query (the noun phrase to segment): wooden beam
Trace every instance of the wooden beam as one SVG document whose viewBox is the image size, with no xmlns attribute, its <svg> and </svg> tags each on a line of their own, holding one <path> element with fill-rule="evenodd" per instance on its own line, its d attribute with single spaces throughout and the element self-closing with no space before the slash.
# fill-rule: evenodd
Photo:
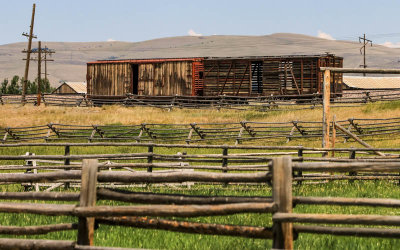
<svg viewBox="0 0 400 250">
<path fill-rule="evenodd" d="M 344 127 L 339 124 L 335 122 L 335 127 L 336 127 L 344 133 L 348 135 L 356 141 L 362 145 L 368 148 L 373 148 L 372 146 L 363 141 L 358 137 L 354 134 L 345 129 Z M 378 151 L 374 151 L 374 153 L 380 156 L 384 156 L 386 155 Z"/>
<path fill-rule="evenodd" d="M 80 197 L 80 202 L 79 207 L 90 207 L 95 206 L 96 202 L 96 187 L 97 181 L 98 159 L 84 159 L 82 167 L 82 177 Z M 78 236 L 77 243 L 80 245 L 88 245 L 92 246 L 94 239 L 94 218 L 83 217 L 79 217 L 78 232 Z"/>
<path fill-rule="evenodd" d="M 274 203 L 278 205 L 278 212 L 283 213 L 291 213 L 293 208 L 292 199 L 292 161 L 290 157 L 281 157 L 273 159 L 273 199 Z M 274 231 L 273 246 L 274 249 L 293 249 L 293 227 L 292 223 L 274 223 L 273 228 Z"/>
<path fill-rule="evenodd" d="M 324 72 L 323 85 L 323 128 L 322 147 L 324 148 L 328 148 L 330 147 L 329 143 L 329 139 L 330 131 L 329 132 L 330 124 L 330 72 L 331 71 L 327 70 Z M 324 156 L 326 156 L 326 153 L 324 153 Z"/>
<path fill-rule="evenodd" d="M 227 74 L 225 79 L 224 84 L 222 87 L 220 94 L 221 95 L 222 95 L 225 88 L 225 86 L 226 84 L 231 71 L 234 63 L 233 64 L 233 60 L 230 65 L 230 67 Z"/>
<path fill-rule="evenodd" d="M 290 69 L 292 77 L 294 82 L 299 95 L 301 94 L 301 92 L 297 83 L 293 70 L 293 65 Z"/>
</svg>

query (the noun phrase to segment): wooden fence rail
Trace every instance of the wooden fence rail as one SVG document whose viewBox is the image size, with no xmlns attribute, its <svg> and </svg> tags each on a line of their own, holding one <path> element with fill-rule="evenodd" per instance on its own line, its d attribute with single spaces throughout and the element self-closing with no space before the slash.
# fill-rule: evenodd
<svg viewBox="0 0 400 250">
<path fill-rule="evenodd" d="M 293 109 L 301 110 L 321 107 L 322 103 L 322 95 L 318 93 L 313 94 L 291 95 L 282 95 L 251 97 L 227 96 L 147 96 L 128 95 L 124 96 L 93 96 L 89 97 L 85 95 L 43 94 L 41 100 L 44 105 L 49 106 L 78 107 L 89 107 L 107 105 L 117 105 L 160 108 L 170 110 L 174 108 L 205 109 L 223 109 L 246 110 L 254 110 L 263 112 Z M 367 103 L 382 101 L 391 101 L 400 100 L 400 90 L 386 90 L 372 89 L 370 90 L 346 90 L 342 93 L 332 93 L 331 96 L 334 106 L 342 107 L 351 106 L 356 106 Z M 5 95 L 0 94 L 0 105 L 9 104 L 20 104 L 21 100 L 21 95 Z M 26 104 L 37 105 L 37 96 L 33 95 L 26 95 Z"/>
<path fill-rule="evenodd" d="M 28 141 L 43 140 L 47 142 L 56 141 L 86 141 L 90 142 L 103 141 L 132 141 L 145 143 L 148 142 L 167 142 L 172 143 L 176 142 L 195 143 L 199 143 L 209 141 L 233 141 L 236 145 L 247 141 L 262 140 L 285 140 L 289 142 L 293 140 L 318 138 L 322 137 L 322 122 L 301 121 L 279 122 L 256 122 L 242 121 L 238 123 L 169 124 L 151 124 L 123 125 L 83 125 L 55 124 L 51 123 L 44 125 L 25 127 L 8 127 L 1 129 L 4 133 L 1 140 L 2 143 L 8 143 Z M 354 138 L 353 134 L 358 138 L 365 140 L 372 139 L 376 137 L 385 138 L 389 135 L 393 136 L 400 134 L 400 118 L 376 119 L 363 119 L 349 118 L 348 120 L 336 121 L 337 126 L 342 129 L 337 131 L 336 137 L 343 138 L 345 142 Z"/>
<path fill-rule="evenodd" d="M 78 217 L 78 223 L 54 224 L 56 225 L 18 227 L 12 226 L 0 226 L 0 232 L 4 234 L 25 235 L 32 235 L 64 230 L 78 230 L 78 242 L 60 241 L 59 245 L 71 249 L 90 249 L 93 244 L 95 224 L 103 224 L 201 234 L 226 235 L 253 238 L 272 239 L 274 248 L 285 249 L 293 249 L 295 240 L 300 233 L 307 233 L 372 237 L 399 237 L 400 230 L 395 228 L 366 228 L 360 227 L 352 228 L 317 225 L 321 224 L 352 224 L 372 226 L 376 225 L 400 227 L 400 216 L 372 215 L 320 214 L 301 214 L 292 212 L 297 204 L 310 205 L 367 206 L 394 208 L 400 207 L 400 200 L 393 199 L 323 197 L 312 197 L 292 196 L 292 188 L 295 172 L 301 170 L 305 176 L 306 172 L 345 171 L 366 171 L 380 173 L 393 170 L 399 171 L 400 163 L 362 163 L 292 162 L 291 157 L 285 156 L 278 158 L 274 158 L 271 165 L 272 175 L 267 171 L 260 173 L 220 173 L 206 172 L 172 173 L 140 172 L 128 174 L 121 172 L 97 171 L 100 165 L 96 159 L 83 160 L 82 170 L 57 171 L 32 174 L 6 173 L 0 174 L 0 182 L 43 181 L 50 181 L 70 179 L 80 179 L 82 183 L 80 193 L 56 192 L 29 192 L 25 193 L 7 192 L 0 193 L 0 199 L 11 200 L 79 201 L 79 205 L 69 204 L 52 204 L 0 202 L 0 213 L 27 213 L 51 216 L 68 215 Z M 248 197 L 232 196 L 203 196 L 151 193 L 141 193 L 115 189 L 97 188 L 100 182 L 113 182 L 136 183 L 197 181 L 222 182 L 252 182 L 264 184 L 271 179 L 273 197 L 263 196 Z M 166 220 L 158 217 L 178 217 L 221 216 L 239 213 L 272 213 L 272 224 L 266 223 L 264 227 L 252 226 L 200 223 L 185 221 Z M 33 240 L 22 240 L 14 245 L 30 247 L 35 246 L 50 249 L 57 243 L 53 241 Z M 146 205 L 102 206 L 96 205 L 96 200 L 111 200 L 135 203 L 141 203 Z M 14 239 L 0 239 L 0 247 L 7 247 L 14 243 Z M 299 225 L 295 223 L 311 223 L 315 225 Z"/>
</svg>

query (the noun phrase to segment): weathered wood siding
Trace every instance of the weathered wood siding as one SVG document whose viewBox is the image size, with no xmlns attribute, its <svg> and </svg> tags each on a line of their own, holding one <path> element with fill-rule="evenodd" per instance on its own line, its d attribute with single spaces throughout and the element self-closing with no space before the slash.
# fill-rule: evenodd
<svg viewBox="0 0 400 250">
<path fill-rule="evenodd" d="M 149 95 L 153 96 L 154 94 L 154 64 L 141 64 L 140 63 L 138 73 L 139 71 L 138 90 L 138 94 L 141 95 Z"/>
<path fill-rule="evenodd" d="M 59 94 L 76 94 L 77 92 L 71 88 L 71 87 L 64 83 L 65 84 L 63 84 L 52 93 Z"/>
<path fill-rule="evenodd" d="M 120 95 L 120 96 L 130 92 L 132 87 L 131 84 L 131 65 L 128 63 L 103 63 L 99 64 L 88 64 L 87 71 L 87 77 L 88 95 L 109 95 L 113 96 Z"/>
<path fill-rule="evenodd" d="M 169 96 L 177 94 L 178 95 L 191 95 L 192 88 L 191 71 L 191 62 L 185 61 L 179 62 L 181 61 L 167 62 L 163 62 L 148 64 L 139 64 L 139 86 L 138 90 L 140 95 Z"/>
<path fill-rule="evenodd" d="M 230 60 L 204 60 L 204 88 L 203 92 L 205 96 L 214 96 L 223 94 L 237 96 L 247 96 L 251 94 L 250 83 L 250 76 L 251 66 L 250 61 L 246 60 L 241 60 L 234 59 Z"/>
<path fill-rule="evenodd" d="M 320 72 L 319 67 L 343 67 L 343 58 L 332 56 L 322 56 L 324 57 L 278 58 L 268 58 L 263 60 L 263 95 L 278 94 L 287 94 L 292 95 L 316 93 L 320 93 L 322 90 L 322 80 L 323 82 L 322 72 Z M 331 89 L 332 93 L 342 93 L 342 73 L 333 73 L 331 79 Z"/>
</svg>

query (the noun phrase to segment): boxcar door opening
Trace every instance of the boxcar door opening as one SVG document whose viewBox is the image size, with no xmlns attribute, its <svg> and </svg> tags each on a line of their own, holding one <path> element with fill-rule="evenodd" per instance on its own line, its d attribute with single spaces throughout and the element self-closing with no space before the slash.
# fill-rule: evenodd
<svg viewBox="0 0 400 250">
<path fill-rule="evenodd" d="M 139 74 L 139 65 L 137 64 L 131 64 L 132 72 L 132 83 L 131 88 L 132 94 L 137 95 L 138 93 Z"/>
<path fill-rule="evenodd" d="M 263 62 L 261 61 L 255 61 L 251 62 L 251 86 L 252 94 L 254 94 L 258 95 L 263 93 L 263 77 L 262 79 L 263 71 Z"/>
</svg>

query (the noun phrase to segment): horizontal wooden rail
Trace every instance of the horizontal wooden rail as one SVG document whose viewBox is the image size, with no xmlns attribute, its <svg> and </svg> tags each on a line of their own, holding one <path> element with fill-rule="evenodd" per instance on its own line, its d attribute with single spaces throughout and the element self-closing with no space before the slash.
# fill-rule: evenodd
<svg viewBox="0 0 400 250">
<path fill-rule="evenodd" d="M 273 203 L 242 203 L 215 205 L 154 205 L 132 206 L 104 206 L 82 207 L 78 207 L 74 205 L 37 204 L 31 203 L 0 203 L 0 212 L 5 213 L 25 213 L 55 216 L 78 216 L 82 217 L 127 216 L 164 216 L 187 217 L 212 216 L 236 214 L 239 213 L 271 213 L 276 211 L 277 204 Z"/>
<path fill-rule="evenodd" d="M 396 208 L 400 207 L 400 200 L 396 199 L 389 199 L 367 198 L 351 198 L 329 197 L 293 197 L 293 201 L 294 205 L 298 204 L 319 205 L 327 205 L 350 206 L 372 206 L 389 207 Z"/>
<path fill-rule="evenodd" d="M 127 250 L 131 249 L 134 250 L 133 248 L 129 248 L 107 247 L 87 246 L 77 245 L 75 241 L 57 240 L 50 240 L 28 239 L 18 239 L 0 238 L 0 249 L 30 249 L 53 250 L 101 250 Z"/>
<path fill-rule="evenodd" d="M 106 217 L 102 218 L 96 218 L 96 222 L 100 224 L 124 226 L 139 228 L 163 230 L 186 233 L 199 234 L 220 235 L 265 239 L 272 239 L 273 235 L 272 228 L 263 227 L 245 226 L 200 223 L 185 221 L 180 221 L 168 220 L 144 217 Z"/>
<path fill-rule="evenodd" d="M 206 182 L 234 182 L 232 183 L 249 182 L 254 183 L 265 182 L 271 179 L 271 176 L 267 173 L 225 173 L 203 172 L 183 172 L 161 173 L 135 172 L 106 171 L 98 173 L 98 182 L 111 182 L 134 183 L 144 183 L 181 182 L 193 181 Z M 12 173 L 4 173 L 0 174 L 0 182 L 8 183 L 17 182 L 46 182 L 55 181 L 76 180 L 81 178 L 81 171 L 77 170 L 71 170 L 65 171 L 46 172 L 34 174 Z"/>
<path fill-rule="evenodd" d="M 102 188 L 97 191 L 97 195 L 99 199 L 115 200 L 119 201 L 128 202 L 138 203 L 155 204 L 217 204 L 238 203 L 245 203 L 249 202 L 253 203 L 257 202 L 262 203 L 272 202 L 272 197 L 249 197 L 227 196 L 203 196 L 183 195 L 165 194 L 147 193 L 143 193 L 131 192 L 123 190 L 111 190 Z"/>
<path fill-rule="evenodd" d="M 374 225 L 399 226 L 400 226 L 400 216 L 395 216 L 373 215 L 355 215 L 333 214 L 310 214 L 288 213 L 275 213 L 273 216 L 273 221 L 286 222 L 314 223 L 331 224 L 351 224 Z"/>
<path fill-rule="evenodd" d="M 335 235 L 340 236 L 345 236 L 368 237 L 372 237 L 393 238 L 400 238 L 400 229 L 376 228 L 370 228 L 348 227 L 336 227 L 318 226 L 298 225 L 294 225 L 294 231 L 299 234 L 300 233 L 323 234 Z"/>
<path fill-rule="evenodd" d="M 23 227 L 13 226 L 0 226 L 0 234 L 22 235 L 31 235 L 46 234 L 52 232 L 62 231 L 69 230 L 76 230 L 77 228 L 77 224 L 75 223 L 67 223 L 63 224 L 46 225 L 40 226 L 27 226 Z"/>
</svg>

